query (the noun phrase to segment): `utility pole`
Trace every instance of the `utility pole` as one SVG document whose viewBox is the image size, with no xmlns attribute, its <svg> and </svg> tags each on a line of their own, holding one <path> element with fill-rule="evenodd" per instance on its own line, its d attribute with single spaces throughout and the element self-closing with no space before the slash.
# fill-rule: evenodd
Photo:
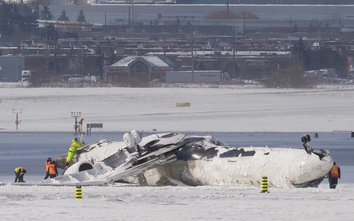
<svg viewBox="0 0 354 221">
<path fill-rule="evenodd" d="M 46 31 L 45 33 L 46 37 L 46 52 L 48 52 L 48 33 L 47 29 L 48 25 L 47 23 L 47 19 L 46 18 L 46 23 L 45 24 L 46 28 L 45 32 Z"/>
<path fill-rule="evenodd" d="M 339 33 L 340 34 L 339 39 L 339 54 L 341 57 L 342 53 L 342 21 L 340 17 L 340 21 L 338 22 L 340 22 Z"/>
<path fill-rule="evenodd" d="M 14 109 L 12 109 L 12 114 L 13 112 L 16 116 L 15 122 L 16 128 L 16 130 L 18 130 L 18 126 L 21 122 L 19 119 L 19 114 L 22 113 L 22 109 L 21 109 L 18 111 L 17 111 Z"/>
<path fill-rule="evenodd" d="M 194 41 L 194 35 L 193 30 L 192 28 L 191 43 L 191 64 L 192 78 L 192 82 L 193 84 L 195 80 L 194 79 L 194 47 L 193 49 Z"/>
<path fill-rule="evenodd" d="M 74 117 L 75 119 L 74 125 L 75 135 L 78 135 L 78 129 L 79 125 L 78 127 L 78 122 L 77 118 L 80 117 L 81 117 L 81 112 L 71 112 L 71 117 Z"/>
<path fill-rule="evenodd" d="M 45 24 L 46 28 L 45 32 L 46 38 L 46 51 L 45 55 L 46 53 L 46 59 L 47 61 L 46 64 L 47 62 L 46 67 L 46 73 L 48 77 L 49 71 L 49 57 L 50 53 L 48 51 L 48 30 L 47 15 L 46 16 L 46 22 Z"/>
<path fill-rule="evenodd" d="M 245 10 L 243 14 L 244 14 L 243 18 L 244 16 L 243 21 L 243 29 L 244 41 L 246 39 L 246 35 L 245 31 L 246 33 L 245 28 Z"/>
<path fill-rule="evenodd" d="M 164 46 L 163 44 L 164 55 L 166 58 L 166 25 L 164 20 Z"/>
<path fill-rule="evenodd" d="M 233 59 L 233 71 L 232 75 L 233 73 L 233 78 L 235 78 L 235 65 L 236 61 L 235 54 L 235 28 L 236 27 L 232 26 L 233 38 L 232 43 L 232 47 L 233 55 L 232 53 Z"/>
<path fill-rule="evenodd" d="M 59 74 L 57 72 L 56 64 L 57 56 L 58 37 L 58 34 L 59 33 L 55 32 L 55 41 L 54 56 L 54 71 L 55 75 Z"/>
<path fill-rule="evenodd" d="M 105 18 L 104 23 L 106 27 L 107 22 L 106 24 L 107 18 L 107 11 L 105 11 Z"/>
<path fill-rule="evenodd" d="M 134 19 L 135 21 L 135 17 L 134 13 L 135 15 L 134 4 L 134 0 L 131 0 L 132 14 L 132 26 L 134 26 L 134 21 L 135 23 Z"/>
<path fill-rule="evenodd" d="M 229 0 L 227 0 L 227 16 L 229 16 Z"/>
</svg>

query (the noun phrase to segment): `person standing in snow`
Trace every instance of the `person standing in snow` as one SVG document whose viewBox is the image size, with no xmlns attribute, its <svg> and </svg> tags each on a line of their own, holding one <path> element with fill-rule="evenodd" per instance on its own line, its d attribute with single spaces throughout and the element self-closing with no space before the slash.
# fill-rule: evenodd
<svg viewBox="0 0 354 221">
<path fill-rule="evenodd" d="M 79 142 L 79 140 L 80 139 L 77 138 L 73 139 L 70 147 L 67 154 L 66 165 L 66 167 L 68 167 L 76 151 L 76 149 L 84 145 L 84 142 Z"/>
<path fill-rule="evenodd" d="M 52 161 L 50 165 L 49 164 L 48 174 L 49 172 L 49 177 L 52 178 L 56 177 L 58 175 L 58 171 L 56 166 L 55 161 Z"/>
<path fill-rule="evenodd" d="M 46 162 L 45 163 L 45 168 L 46 174 L 44 180 L 48 178 L 49 176 L 49 167 L 52 162 L 52 159 L 49 157 L 48 157 Z"/>
<path fill-rule="evenodd" d="M 14 183 L 15 182 L 26 182 L 23 179 L 25 173 L 27 172 L 25 168 L 20 166 L 21 167 L 16 167 L 14 170 L 16 176 L 15 179 Z"/>
<path fill-rule="evenodd" d="M 332 167 L 328 174 L 329 184 L 329 185 L 331 189 L 335 189 L 338 183 L 338 179 L 340 179 L 341 175 L 340 167 L 337 164 L 336 166 L 336 162 L 334 162 Z"/>
</svg>

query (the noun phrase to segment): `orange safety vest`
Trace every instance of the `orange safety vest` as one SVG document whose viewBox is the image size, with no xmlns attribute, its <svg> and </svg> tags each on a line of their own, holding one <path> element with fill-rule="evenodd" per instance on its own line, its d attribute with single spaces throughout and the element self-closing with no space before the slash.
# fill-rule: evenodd
<svg viewBox="0 0 354 221">
<path fill-rule="evenodd" d="M 45 162 L 45 168 L 46 172 L 47 172 L 51 163 L 52 162 Z"/>
<path fill-rule="evenodd" d="M 52 175 L 56 175 L 56 173 L 55 166 L 56 168 L 55 164 L 50 164 L 49 167 L 49 174 Z"/>
<path fill-rule="evenodd" d="M 330 172 L 330 177 L 333 178 L 338 178 L 339 176 L 339 172 L 338 174 L 339 167 L 337 165 L 333 165 Z"/>
</svg>

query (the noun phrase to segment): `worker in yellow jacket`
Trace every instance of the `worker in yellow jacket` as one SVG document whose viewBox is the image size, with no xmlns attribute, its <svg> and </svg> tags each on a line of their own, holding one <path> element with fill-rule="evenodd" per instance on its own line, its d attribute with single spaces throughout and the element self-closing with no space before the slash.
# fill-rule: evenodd
<svg viewBox="0 0 354 221">
<path fill-rule="evenodd" d="M 76 149 L 84 145 L 84 142 L 80 142 L 78 138 L 74 138 L 76 139 L 73 139 L 70 147 L 68 151 L 66 162 L 66 167 L 68 167 L 76 151 Z"/>
<path fill-rule="evenodd" d="M 25 173 L 27 172 L 25 168 L 20 166 L 21 167 L 16 167 L 14 170 L 16 176 L 15 179 L 14 183 L 15 182 L 26 182 L 23 179 Z"/>
</svg>

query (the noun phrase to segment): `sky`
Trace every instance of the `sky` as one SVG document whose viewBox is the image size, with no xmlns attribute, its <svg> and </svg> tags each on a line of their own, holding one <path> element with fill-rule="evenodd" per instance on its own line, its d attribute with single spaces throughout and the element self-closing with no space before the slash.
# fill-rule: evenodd
<svg viewBox="0 0 354 221">
<path fill-rule="evenodd" d="M 354 123 L 353 108 L 354 86 L 322 86 L 316 89 L 306 90 L 282 89 L 264 89 L 256 86 L 248 87 L 225 86 L 218 88 L 209 88 L 203 84 L 191 88 L 30 88 L 0 88 L 0 132 L 15 131 L 15 112 L 19 112 L 20 125 L 18 131 L 24 132 L 39 131 L 72 131 L 74 120 L 71 116 L 71 112 L 81 112 L 85 123 L 103 123 L 103 128 L 99 131 L 129 131 L 133 129 L 148 131 L 204 131 L 206 136 L 208 132 L 255 132 L 259 131 L 294 132 L 313 131 L 317 132 L 352 131 Z M 354 183 L 339 183 L 337 190 L 328 189 L 328 182 L 325 178 L 318 188 L 295 189 L 291 188 L 270 188 L 268 193 L 260 193 L 260 188 L 220 186 L 191 187 L 182 185 L 161 187 L 140 187 L 129 185 L 99 186 L 82 186 L 83 199 L 75 199 L 75 187 L 21 186 L 5 183 L 0 187 L 0 215 L 3 220 L 78 220 L 163 220 L 288 220 L 329 221 L 335 220 L 348 221 L 354 218 L 353 205 Z M 176 102 L 189 102 L 191 107 L 176 107 Z"/>
</svg>

